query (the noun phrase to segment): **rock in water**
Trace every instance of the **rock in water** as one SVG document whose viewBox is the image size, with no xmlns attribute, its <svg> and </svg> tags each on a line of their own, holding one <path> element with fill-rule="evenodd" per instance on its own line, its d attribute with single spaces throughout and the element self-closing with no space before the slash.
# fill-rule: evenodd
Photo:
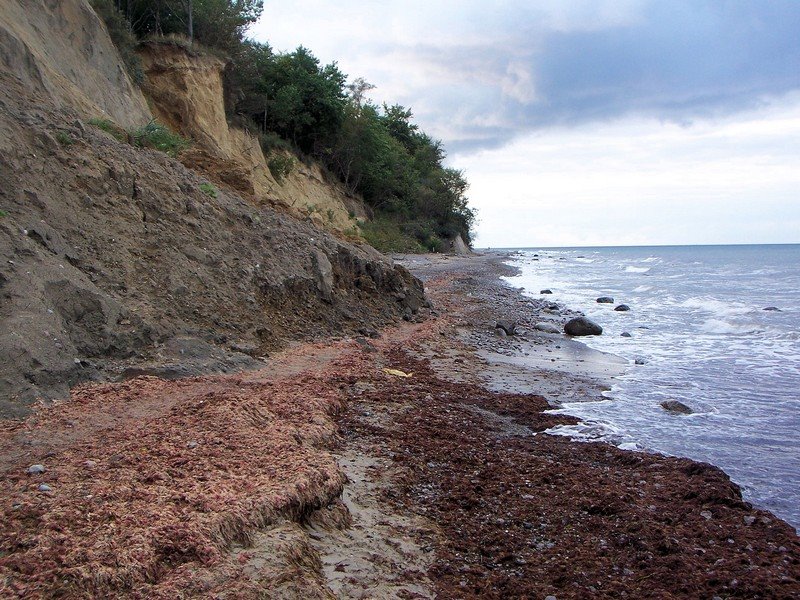
<svg viewBox="0 0 800 600">
<path fill-rule="evenodd" d="M 628 305 L 624 304 L 620 304 L 613 309 L 616 311 L 623 312 L 630 311 L 630 307 Z"/>
<path fill-rule="evenodd" d="M 772 306 L 768 306 L 763 309 L 764 311 L 781 312 L 783 312 L 778 307 Z"/>
<path fill-rule="evenodd" d="M 495 326 L 496 329 L 501 329 L 508 335 L 515 335 L 517 326 L 516 322 L 502 320 L 497 322 Z"/>
<path fill-rule="evenodd" d="M 681 402 L 676 400 L 666 400 L 668 401 L 661 402 L 660 405 L 664 410 L 672 414 L 678 414 L 685 415 L 692 414 L 693 410 L 689 407 Z"/>
<path fill-rule="evenodd" d="M 552 294 L 552 291 L 549 289 L 544 289 L 540 291 L 540 294 L 544 295 L 548 294 Z"/>
<path fill-rule="evenodd" d="M 602 297 L 598 297 L 596 300 L 597 303 L 601 303 L 610 304 L 614 303 L 614 299 L 611 297 L 604 296 Z"/>
<path fill-rule="evenodd" d="M 603 330 L 601 326 L 597 324 L 585 317 L 579 317 L 569 320 L 564 327 L 564 331 L 569 335 L 576 336 L 601 335 Z"/>
<path fill-rule="evenodd" d="M 628 332 L 622 332 L 621 335 L 621 337 L 624 337 L 629 338 L 633 336 Z"/>
</svg>

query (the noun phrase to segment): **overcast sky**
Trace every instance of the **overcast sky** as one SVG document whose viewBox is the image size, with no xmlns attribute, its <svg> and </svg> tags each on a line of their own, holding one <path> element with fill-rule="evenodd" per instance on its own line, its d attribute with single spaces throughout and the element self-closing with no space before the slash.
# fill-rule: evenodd
<svg viewBox="0 0 800 600">
<path fill-rule="evenodd" d="M 336 61 L 349 78 L 363 77 L 377 87 L 370 94 L 375 101 L 408 105 L 422 129 L 445 142 L 450 165 L 464 170 L 471 185 L 468 197 L 478 214 L 476 247 L 723 243 L 800 243 L 800 0 L 551 0 L 502 2 L 298 0 L 292 2 L 265 0 L 264 16 L 249 34 L 281 51 L 304 45 L 324 62 Z"/>
</svg>

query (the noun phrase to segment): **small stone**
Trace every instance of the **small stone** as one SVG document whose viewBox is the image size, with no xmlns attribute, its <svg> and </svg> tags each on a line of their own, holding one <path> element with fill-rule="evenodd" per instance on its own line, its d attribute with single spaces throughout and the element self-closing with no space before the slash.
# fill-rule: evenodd
<svg viewBox="0 0 800 600">
<path fill-rule="evenodd" d="M 701 516 L 707 520 L 711 520 L 713 516 L 711 512 L 709 511 L 702 511 L 700 512 L 700 516 Z"/>
<path fill-rule="evenodd" d="M 641 358 L 637 358 L 634 360 L 634 364 L 637 365 L 642 365 L 646 364 L 645 360 Z"/>
<path fill-rule="evenodd" d="M 189 441 L 187 444 L 187 448 L 189 449 L 193 449 L 197 447 L 198 446 L 198 442 L 194 441 Z"/>
<path fill-rule="evenodd" d="M 625 304 L 620 304 L 614 308 L 615 311 L 620 312 L 626 312 L 631 310 L 629 306 Z"/>
<path fill-rule="evenodd" d="M 97 465 L 96 461 L 92 460 L 87 460 L 83 463 L 86 468 L 91 469 L 95 468 Z"/>
<path fill-rule="evenodd" d="M 45 472 L 46 470 L 44 466 L 40 464 L 35 464 L 31 466 L 27 469 L 27 473 L 32 475 L 41 474 Z"/>
<path fill-rule="evenodd" d="M 554 293 L 549 289 L 542 289 L 540 292 L 540 294 L 545 295 Z"/>
<path fill-rule="evenodd" d="M 611 297 L 603 296 L 597 298 L 596 301 L 598 303 L 610 304 L 614 303 L 614 299 Z"/>
<path fill-rule="evenodd" d="M 549 595 L 545 597 L 545 600 L 557 600 L 557 597 L 552 595 Z"/>
<path fill-rule="evenodd" d="M 673 414 L 678 414 L 687 415 L 693 413 L 692 409 L 688 406 L 681 402 L 676 400 L 667 400 L 660 403 L 660 406 L 666 411 Z"/>
<path fill-rule="evenodd" d="M 629 338 L 633 336 L 628 332 L 622 332 L 621 335 L 621 337 L 624 337 Z"/>
<path fill-rule="evenodd" d="M 749 526 L 753 524 L 756 520 L 757 519 L 753 516 L 747 515 L 749 516 L 744 516 L 743 519 L 744 523 Z"/>
<path fill-rule="evenodd" d="M 45 483 L 41 483 L 38 487 L 38 491 L 43 492 L 48 492 L 52 491 L 52 489 L 49 485 Z"/>
<path fill-rule="evenodd" d="M 768 306 L 763 309 L 764 311 L 779 312 L 783 312 L 777 307 L 773 306 Z"/>
</svg>

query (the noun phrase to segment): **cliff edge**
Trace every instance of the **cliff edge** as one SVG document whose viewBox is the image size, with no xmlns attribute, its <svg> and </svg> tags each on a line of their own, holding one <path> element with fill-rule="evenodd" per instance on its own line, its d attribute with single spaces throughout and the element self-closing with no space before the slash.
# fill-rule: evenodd
<svg viewBox="0 0 800 600">
<path fill-rule="evenodd" d="M 266 354 L 294 340 L 355 333 L 369 334 L 384 324 L 414 315 L 425 303 L 421 282 L 368 246 L 348 244 L 320 228 L 245 197 L 230 186 L 215 187 L 206 178 L 159 151 L 137 148 L 90 124 L 92 118 L 113 118 L 119 125 L 140 125 L 151 118 L 141 95 L 130 82 L 102 25 L 84 0 L 57 2 L 5 3 L 0 8 L 2 59 L 0 63 L 0 293 L 0 416 L 26 415 L 34 401 L 64 398 L 71 386 L 81 381 L 121 379 L 144 373 L 176 378 L 202 372 L 258 367 Z"/>
</svg>

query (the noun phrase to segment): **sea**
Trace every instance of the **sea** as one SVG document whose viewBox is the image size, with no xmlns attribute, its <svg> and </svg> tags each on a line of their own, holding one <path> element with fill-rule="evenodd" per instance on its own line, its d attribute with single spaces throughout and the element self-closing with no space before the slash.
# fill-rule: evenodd
<svg viewBox="0 0 800 600">
<path fill-rule="evenodd" d="M 565 404 L 560 411 L 580 418 L 582 425 L 550 431 L 581 440 L 601 439 L 627 449 L 661 453 L 708 462 L 721 468 L 742 488 L 745 499 L 800 528 L 800 245 L 734 245 L 722 246 L 603 247 L 518 249 L 509 262 L 520 269 L 520 275 L 506 278 L 510 285 L 523 288 L 528 296 L 552 300 L 583 313 L 603 327 L 603 335 L 580 339 L 592 348 L 624 357 L 630 364 L 625 374 L 615 379 L 603 400 Z M 692 409 L 692 415 L 671 415 L 659 405 L 666 400 L 678 400 Z M 613 296 L 613 304 L 596 303 L 600 296 Z M 614 311 L 619 304 L 629 305 L 630 312 Z M 553 295 L 539 294 L 548 288 Z"/>
</svg>

